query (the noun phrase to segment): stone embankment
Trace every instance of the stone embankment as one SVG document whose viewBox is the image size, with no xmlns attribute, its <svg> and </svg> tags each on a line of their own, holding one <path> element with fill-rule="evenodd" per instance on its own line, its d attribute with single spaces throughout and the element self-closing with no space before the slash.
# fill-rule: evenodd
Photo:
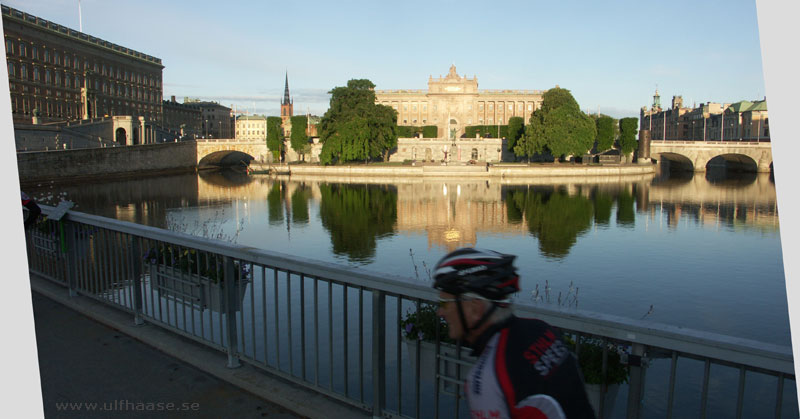
<svg viewBox="0 0 800 419">
<path fill-rule="evenodd" d="M 527 165 L 509 164 L 479 165 L 454 165 L 450 166 L 438 165 L 403 166 L 361 165 L 347 166 L 286 165 L 270 167 L 273 171 L 287 173 L 292 176 L 299 175 L 312 175 L 330 177 L 372 177 L 376 176 L 399 177 L 471 178 L 523 178 L 564 177 L 633 176 L 651 174 L 655 172 L 655 165 L 649 164 L 597 165 L 578 165 L 567 163 L 561 164 L 537 164 Z"/>
</svg>

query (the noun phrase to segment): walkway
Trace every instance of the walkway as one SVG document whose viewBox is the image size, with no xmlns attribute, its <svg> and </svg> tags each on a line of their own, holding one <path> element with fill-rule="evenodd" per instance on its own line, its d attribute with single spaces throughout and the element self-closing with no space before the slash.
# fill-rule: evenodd
<svg viewBox="0 0 800 419">
<path fill-rule="evenodd" d="M 307 417 L 351 417 L 366 416 L 317 395 L 310 398 L 304 390 L 246 365 L 236 369 L 226 369 L 224 354 L 210 350 L 152 325 L 134 326 L 131 316 L 84 297 L 69 298 L 65 289 L 31 274 L 35 324 L 44 410 L 46 418 L 111 417 L 129 418 L 138 417 L 265 417 L 281 419 Z M 167 411 L 168 403 L 173 403 L 173 410 Z"/>
</svg>

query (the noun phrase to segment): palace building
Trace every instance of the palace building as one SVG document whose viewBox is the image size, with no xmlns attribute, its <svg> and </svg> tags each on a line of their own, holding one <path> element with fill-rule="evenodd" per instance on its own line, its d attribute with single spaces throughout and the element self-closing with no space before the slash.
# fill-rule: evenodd
<svg viewBox="0 0 800 419">
<path fill-rule="evenodd" d="M 452 65 L 447 76 L 437 78 L 429 77 L 427 91 L 419 90 L 375 90 L 377 103 L 391 107 L 398 112 L 398 126 L 416 126 L 437 125 L 439 138 L 461 137 L 465 132 L 464 127 L 474 125 L 507 125 L 509 118 L 516 116 L 521 117 L 527 121 L 534 110 L 541 106 L 543 91 L 537 90 L 479 90 L 477 77 L 470 78 L 457 74 L 455 65 Z"/>
<path fill-rule="evenodd" d="M 2 16 L 13 118 L 16 123 L 31 123 L 34 116 L 41 122 L 62 122 L 123 115 L 149 122 L 162 122 L 162 64 L 161 59 L 103 40 L 3 5 Z"/>
<path fill-rule="evenodd" d="M 691 108 L 683 106 L 683 98 L 679 95 L 673 96 L 670 109 L 662 109 L 660 94 L 656 88 L 651 108 L 641 107 L 640 112 L 639 130 L 650 130 L 651 140 L 698 141 L 770 141 L 769 122 L 766 99 L 753 101 L 744 100 L 734 103 L 721 103 L 707 102 Z"/>
</svg>

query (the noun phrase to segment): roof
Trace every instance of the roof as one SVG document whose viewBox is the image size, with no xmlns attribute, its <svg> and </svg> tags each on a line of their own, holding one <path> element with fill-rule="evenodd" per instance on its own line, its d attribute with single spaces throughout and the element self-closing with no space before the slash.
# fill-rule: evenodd
<svg viewBox="0 0 800 419">
<path fill-rule="evenodd" d="M 767 111 L 767 107 L 766 100 L 752 102 L 744 100 L 732 104 L 728 107 L 731 111 L 739 113 L 754 111 Z"/>
</svg>

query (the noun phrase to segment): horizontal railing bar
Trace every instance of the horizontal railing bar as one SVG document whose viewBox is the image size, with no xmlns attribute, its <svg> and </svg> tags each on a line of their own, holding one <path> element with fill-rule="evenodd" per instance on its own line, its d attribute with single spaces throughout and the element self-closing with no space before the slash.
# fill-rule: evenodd
<svg viewBox="0 0 800 419">
<path fill-rule="evenodd" d="M 609 339 L 697 355 L 717 360 L 789 374 L 794 374 L 793 360 L 791 348 L 757 341 L 611 315 L 574 309 L 560 309 L 515 305 L 515 312 L 521 316 L 538 318 L 564 330 L 603 336 Z M 186 234 L 68 210 L 66 219 L 94 226 L 218 254 L 284 271 L 290 271 L 308 276 L 403 297 L 407 299 L 434 301 L 438 293 L 430 286 L 417 283 L 412 279 L 293 256 L 226 242 L 193 236 Z M 53 207 L 42 205 L 42 212 L 49 215 Z"/>
</svg>

